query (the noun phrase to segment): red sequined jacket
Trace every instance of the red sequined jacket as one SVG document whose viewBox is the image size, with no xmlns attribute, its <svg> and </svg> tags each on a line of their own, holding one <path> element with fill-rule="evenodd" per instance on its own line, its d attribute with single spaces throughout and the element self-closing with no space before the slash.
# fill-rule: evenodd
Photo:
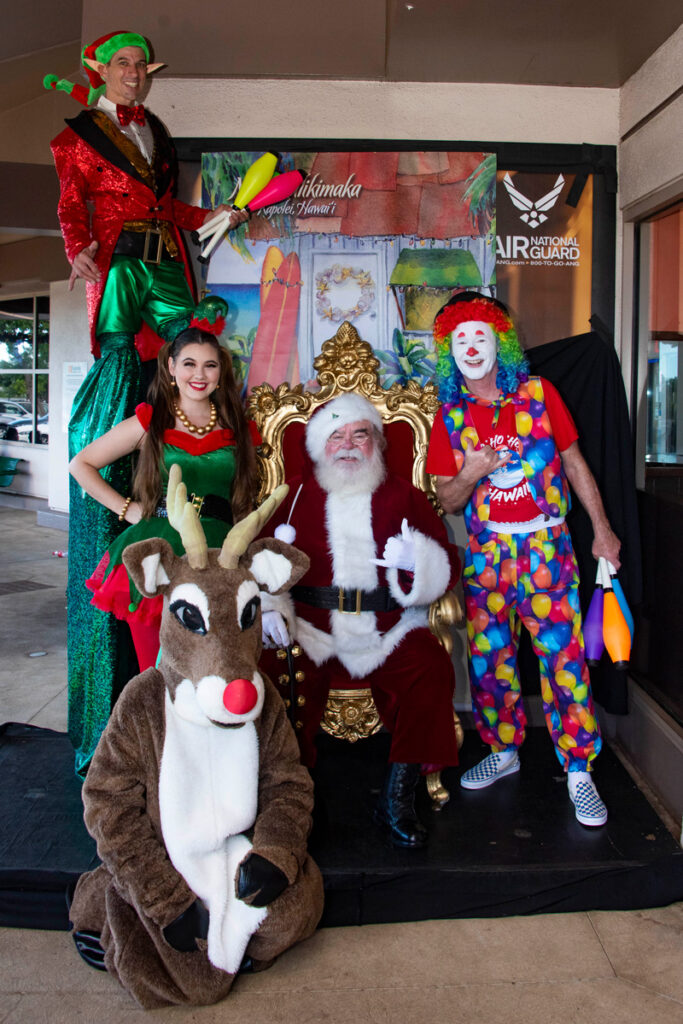
<svg viewBox="0 0 683 1024">
<path fill-rule="evenodd" d="M 116 126 L 102 110 L 90 109 L 65 122 L 69 125 L 52 141 L 51 146 L 61 190 L 58 212 L 67 255 L 70 262 L 95 239 L 99 244 L 95 259 L 101 273 L 100 281 L 86 286 L 87 304 L 93 355 L 99 356 L 95 327 L 114 247 L 125 221 L 154 220 L 167 221 L 178 248 L 178 258 L 183 261 L 189 286 L 195 293 L 184 243 L 179 229 L 196 230 L 204 221 L 206 210 L 186 204 L 174 198 L 177 181 L 176 156 L 172 141 L 160 120 L 146 110 L 146 114 L 154 136 L 154 152 L 150 166 L 137 148 Z M 136 338 L 136 346 L 142 359 L 155 358 L 162 340 L 144 323 Z"/>
</svg>

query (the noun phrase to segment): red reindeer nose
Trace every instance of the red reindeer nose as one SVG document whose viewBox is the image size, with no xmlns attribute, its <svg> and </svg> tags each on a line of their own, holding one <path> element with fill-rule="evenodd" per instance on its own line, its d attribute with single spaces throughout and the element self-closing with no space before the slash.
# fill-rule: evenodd
<svg viewBox="0 0 683 1024">
<path fill-rule="evenodd" d="M 250 680 L 244 679 L 235 679 L 226 686 L 223 696 L 223 702 L 225 707 L 228 712 L 239 715 L 248 713 L 256 706 L 258 699 L 258 693 L 256 688 Z"/>
</svg>

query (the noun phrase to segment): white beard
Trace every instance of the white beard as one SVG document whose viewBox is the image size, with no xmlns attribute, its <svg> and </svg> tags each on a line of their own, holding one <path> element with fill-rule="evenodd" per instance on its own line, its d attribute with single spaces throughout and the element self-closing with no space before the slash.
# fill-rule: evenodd
<svg viewBox="0 0 683 1024">
<path fill-rule="evenodd" d="M 376 444 L 369 459 L 356 450 L 350 454 L 350 458 L 343 458 L 339 452 L 336 457 L 323 456 L 315 465 L 314 472 L 317 481 L 323 490 L 331 494 L 343 494 L 374 493 L 384 480 L 386 475 L 386 468 L 382 453 Z"/>
</svg>

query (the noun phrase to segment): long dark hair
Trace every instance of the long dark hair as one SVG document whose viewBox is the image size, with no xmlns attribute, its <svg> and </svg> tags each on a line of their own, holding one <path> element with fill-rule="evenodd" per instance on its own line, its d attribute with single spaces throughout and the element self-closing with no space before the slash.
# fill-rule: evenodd
<svg viewBox="0 0 683 1024">
<path fill-rule="evenodd" d="M 234 430 L 235 440 L 236 471 L 232 497 L 233 522 L 242 519 L 252 510 L 256 488 L 256 469 L 254 449 L 239 392 L 235 382 L 230 353 L 221 347 L 213 335 L 198 328 L 188 328 L 180 333 L 173 342 L 166 342 L 159 351 L 157 373 L 148 391 L 148 400 L 152 407 L 151 421 L 142 443 L 133 481 L 133 493 L 142 506 L 143 518 L 150 518 L 160 501 L 163 489 L 160 469 L 164 442 L 164 432 L 174 427 L 176 398 L 168 365 L 169 359 L 176 360 L 187 344 L 209 344 L 216 350 L 220 365 L 219 385 L 210 398 L 217 408 L 217 425 Z"/>
</svg>

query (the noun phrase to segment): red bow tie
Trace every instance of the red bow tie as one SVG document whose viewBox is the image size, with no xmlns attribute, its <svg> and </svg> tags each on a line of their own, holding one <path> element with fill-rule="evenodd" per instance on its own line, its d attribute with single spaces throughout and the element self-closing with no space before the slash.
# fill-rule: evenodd
<svg viewBox="0 0 683 1024">
<path fill-rule="evenodd" d="M 124 127 L 134 121 L 143 127 L 145 123 L 145 111 L 143 105 L 133 106 L 126 106 L 121 104 L 117 104 L 117 114 L 120 124 Z"/>
</svg>

